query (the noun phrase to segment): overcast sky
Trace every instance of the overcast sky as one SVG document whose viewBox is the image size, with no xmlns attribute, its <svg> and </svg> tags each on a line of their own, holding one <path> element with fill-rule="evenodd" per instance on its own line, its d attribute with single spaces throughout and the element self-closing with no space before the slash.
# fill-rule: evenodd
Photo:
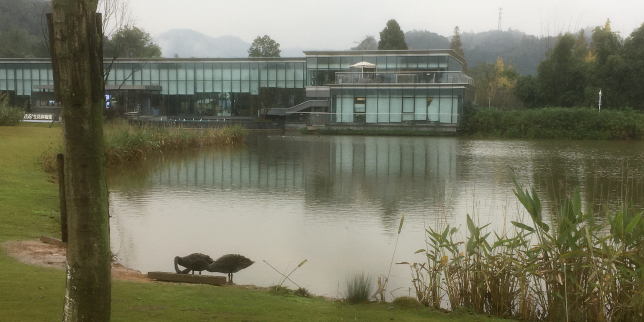
<svg viewBox="0 0 644 322">
<path fill-rule="evenodd" d="M 457 1 L 407 0 L 222 0 L 128 0 L 136 23 L 154 37 L 171 29 L 192 29 L 213 37 L 234 35 L 249 43 L 259 35 L 268 35 L 281 44 L 281 48 L 293 48 L 346 50 L 367 35 L 374 35 L 377 40 L 388 19 L 396 19 L 404 32 L 414 29 L 431 31 L 449 37 L 457 24 L 462 32 L 480 32 L 498 29 L 499 8 L 503 8 L 501 24 L 503 30 L 510 28 L 538 36 L 569 31 L 574 32 L 589 26 L 603 25 L 609 17 L 613 31 L 619 31 L 624 38 L 644 23 L 644 0 L 531 0 L 461 0 Z"/>
</svg>

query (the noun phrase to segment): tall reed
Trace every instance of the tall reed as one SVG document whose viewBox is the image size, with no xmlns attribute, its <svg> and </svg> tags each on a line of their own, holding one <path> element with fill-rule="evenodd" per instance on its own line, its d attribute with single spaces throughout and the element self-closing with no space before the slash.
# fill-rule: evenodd
<svg viewBox="0 0 644 322">
<path fill-rule="evenodd" d="M 163 151 L 196 148 L 207 146 L 232 146 L 242 144 L 248 134 L 247 130 L 238 125 L 216 129 L 192 129 L 139 126 L 132 125 L 123 120 L 116 120 L 105 124 L 104 129 L 106 166 L 111 166 L 122 163 L 143 159 L 147 153 L 154 151 Z M 58 151 L 45 151 L 41 157 L 43 167 L 48 173 L 56 170 L 55 154 L 63 150 L 59 146 Z"/>
<path fill-rule="evenodd" d="M 418 300 L 425 305 L 439 307 L 445 297 L 452 309 L 469 308 L 481 313 L 532 320 L 559 321 L 642 321 L 644 308 L 644 212 L 635 212 L 632 208 L 624 207 L 615 214 L 608 214 L 604 223 L 597 223 L 592 213 L 583 210 L 579 190 L 575 190 L 571 198 L 567 198 L 550 223 L 543 220 L 541 202 L 534 189 L 523 191 L 515 181 L 515 195 L 528 212 L 531 222 L 511 221 L 515 228 L 513 236 L 486 232 L 487 225 L 478 227 L 468 214 L 467 219 L 467 237 L 465 242 L 453 242 L 457 229 L 448 226 L 442 231 L 426 230 L 428 248 L 418 251 L 425 253 L 427 262 L 410 264 Z"/>
</svg>

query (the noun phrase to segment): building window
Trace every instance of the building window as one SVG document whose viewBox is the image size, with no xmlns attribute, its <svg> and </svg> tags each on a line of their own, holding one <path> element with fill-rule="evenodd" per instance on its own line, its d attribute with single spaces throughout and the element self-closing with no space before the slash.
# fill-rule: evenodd
<svg viewBox="0 0 644 322">
<path fill-rule="evenodd" d="M 355 97 L 354 100 L 354 112 L 357 113 L 365 113 L 366 105 L 366 97 Z"/>
</svg>

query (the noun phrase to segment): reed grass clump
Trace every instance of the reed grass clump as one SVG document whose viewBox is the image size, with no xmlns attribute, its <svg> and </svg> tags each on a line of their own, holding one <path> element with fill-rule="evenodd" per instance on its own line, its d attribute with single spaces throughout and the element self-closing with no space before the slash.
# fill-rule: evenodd
<svg viewBox="0 0 644 322">
<path fill-rule="evenodd" d="M 361 273 L 352 275 L 347 278 L 345 282 L 345 287 L 344 300 L 352 304 L 364 303 L 368 301 L 371 294 L 373 290 L 373 279 L 370 274 Z"/>
<path fill-rule="evenodd" d="M 410 264 L 412 279 L 417 299 L 425 305 L 440 308 L 442 300 L 446 299 L 452 309 L 471 309 L 481 313 L 529 320 L 554 321 L 644 321 L 644 213 L 625 207 L 617 213 L 607 215 L 604 223 L 596 222 L 592 213 L 584 212 L 579 191 L 565 201 L 550 223 L 546 223 L 542 217 L 541 203 L 534 189 L 524 191 L 515 183 L 515 195 L 530 215 L 531 222 L 513 222 L 514 235 L 486 232 L 487 225 L 477 226 L 468 214 L 467 219 L 467 241 L 455 241 L 456 228 L 447 227 L 443 230 L 426 229 L 427 249 L 418 250 L 426 255 L 426 262 Z"/>
<path fill-rule="evenodd" d="M 216 129 L 192 129 L 140 126 L 131 125 L 122 120 L 115 120 L 105 124 L 103 128 L 105 149 L 106 166 L 110 167 L 119 164 L 144 159 L 146 154 L 153 151 L 164 151 L 197 148 L 208 146 L 235 146 L 243 143 L 248 134 L 247 130 L 238 125 Z M 40 158 L 43 169 L 49 173 L 56 172 L 56 153 L 62 153 L 62 146 L 44 151 Z"/>
<path fill-rule="evenodd" d="M 19 124 L 19 122 L 23 120 L 25 113 L 24 109 L 17 107 L 8 106 L 8 95 L 5 93 L 0 93 L 0 126 L 14 126 Z"/>
<path fill-rule="evenodd" d="M 106 162 L 108 166 L 119 163 L 138 160 L 144 157 L 147 152 L 185 149 L 219 145 L 231 146 L 241 144 L 247 136 L 247 131 L 239 125 L 235 125 L 218 129 L 192 129 L 140 126 L 135 126 L 122 121 L 107 123 L 104 127 Z"/>
</svg>

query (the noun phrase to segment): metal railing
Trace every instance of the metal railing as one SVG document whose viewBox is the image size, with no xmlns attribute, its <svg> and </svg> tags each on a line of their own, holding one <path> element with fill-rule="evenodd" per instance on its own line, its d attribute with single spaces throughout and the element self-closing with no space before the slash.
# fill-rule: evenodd
<svg viewBox="0 0 644 322">
<path fill-rule="evenodd" d="M 415 72 L 405 71 L 399 72 L 335 72 L 335 85 L 348 84 L 380 84 L 384 83 L 405 84 L 427 84 L 436 83 L 447 84 L 451 83 L 456 84 L 467 84 L 474 85 L 473 79 L 461 72 L 457 71 Z"/>
</svg>

